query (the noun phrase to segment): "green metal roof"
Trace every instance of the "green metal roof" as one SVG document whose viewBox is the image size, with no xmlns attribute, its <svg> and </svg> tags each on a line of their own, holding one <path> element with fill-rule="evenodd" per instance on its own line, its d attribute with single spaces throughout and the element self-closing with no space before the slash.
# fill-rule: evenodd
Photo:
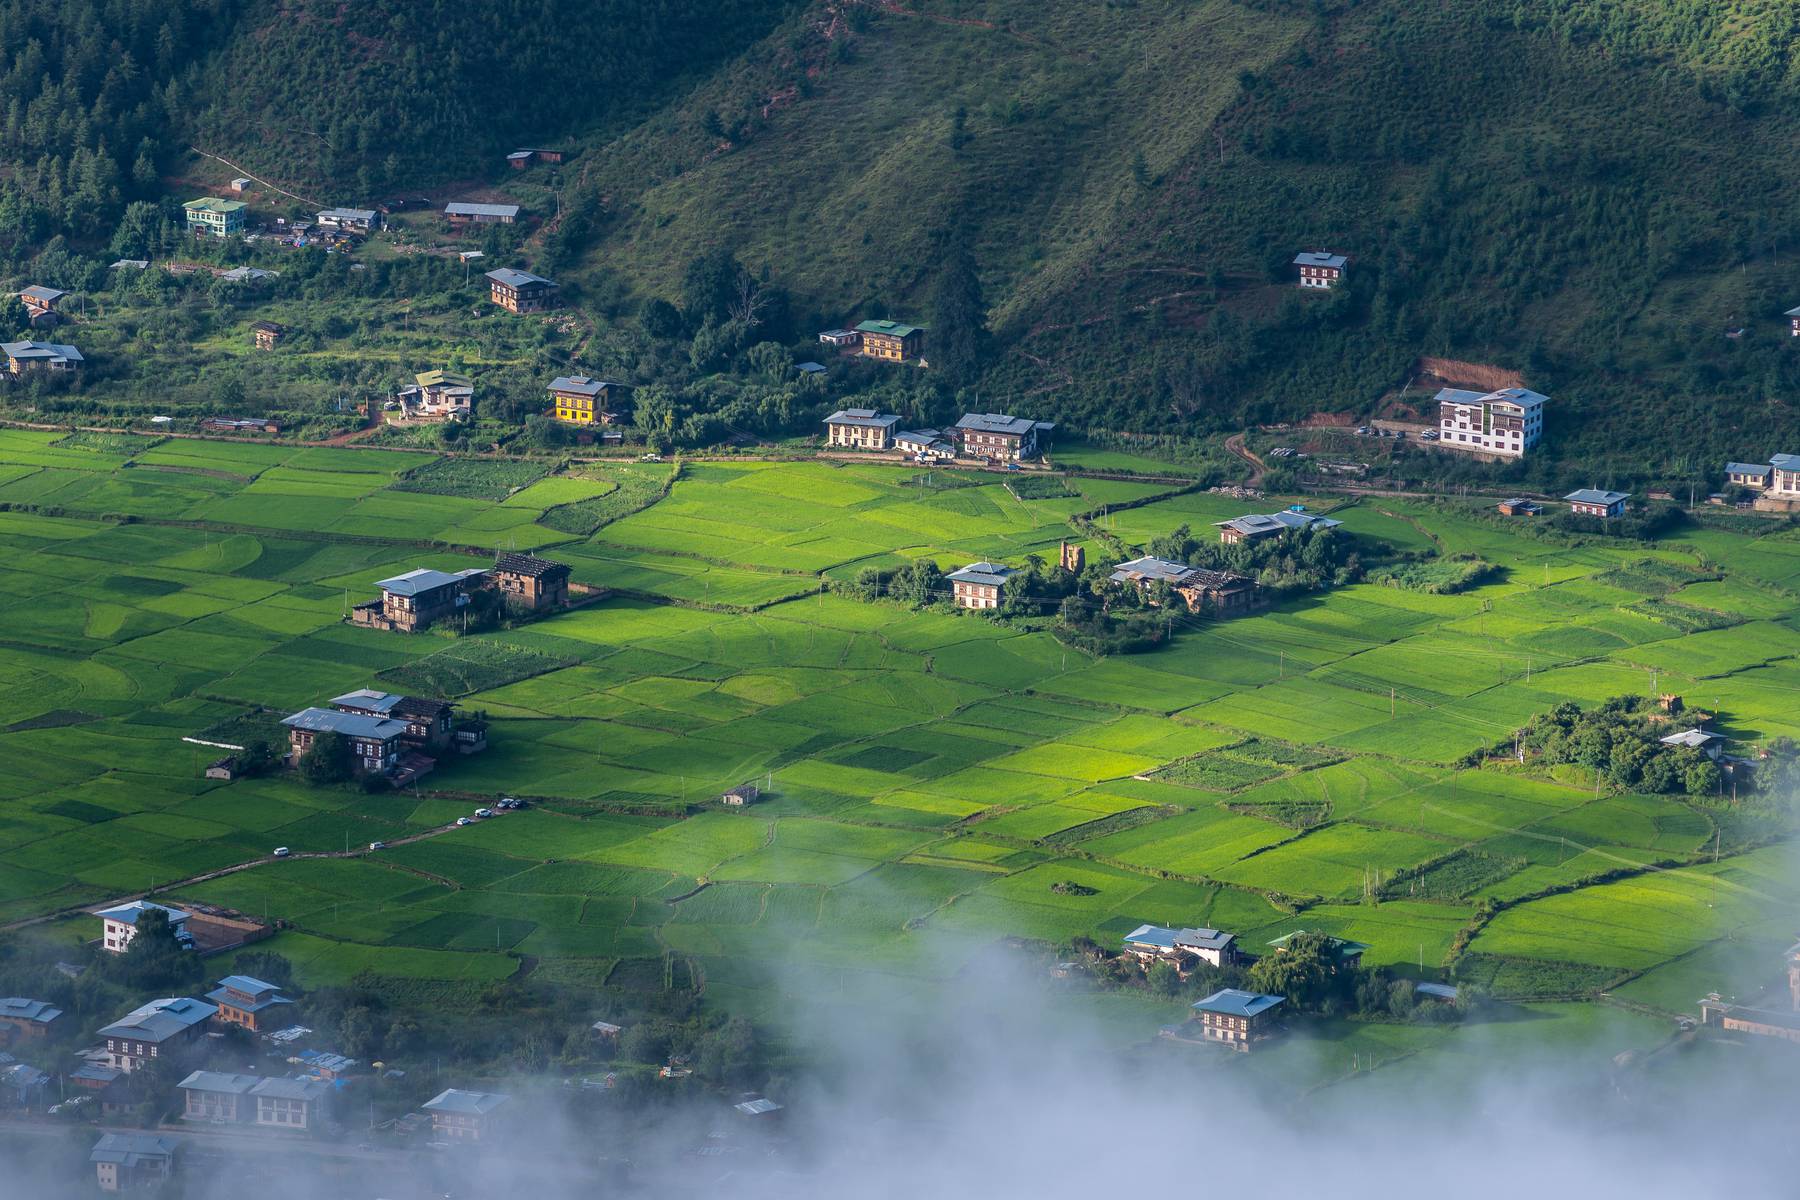
<svg viewBox="0 0 1800 1200">
<path fill-rule="evenodd" d="M 879 334 L 903 338 L 920 331 L 920 327 L 905 324 L 889 320 L 867 320 L 858 324 L 856 328 L 858 332 Z"/>
<path fill-rule="evenodd" d="M 191 212 L 202 211 L 221 213 L 230 213 L 243 210 L 248 207 L 245 202 L 212 197 L 188 201 L 183 208 Z"/>
</svg>

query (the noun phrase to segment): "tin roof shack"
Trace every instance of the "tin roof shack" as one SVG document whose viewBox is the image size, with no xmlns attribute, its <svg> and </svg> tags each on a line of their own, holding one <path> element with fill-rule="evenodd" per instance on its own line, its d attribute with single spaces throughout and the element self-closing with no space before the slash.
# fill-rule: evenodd
<svg viewBox="0 0 1800 1200">
<path fill-rule="evenodd" d="M 388 411 L 387 420 L 394 424 L 417 423 L 439 423 L 451 420 L 470 421 L 473 413 L 473 383 L 468 377 L 442 370 L 429 370 L 415 375 L 414 382 L 399 389 L 393 398 L 398 408 Z"/>
<path fill-rule="evenodd" d="M 454 225 L 491 223 L 510 224 L 516 223 L 521 211 L 518 205 L 472 203 L 468 202 L 454 202 L 446 205 L 443 216 Z"/>
<path fill-rule="evenodd" d="M 836 411 L 825 419 L 828 446 L 873 451 L 884 451 L 893 447 L 895 430 L 901 420 L 900 416 L 866 408 L 850 408 Z"/>
<path fill-rule="evenodd" d="M 373 717 L 314 707 L 310 707 L 281 720 L 288 727 L 292 758 L 296 762 L 311 749 L 319 736 L 327 733 L 340 735 L 348 745 L 350 768 L 355 775 L 394 775 L 400 766 L 405 724 L 399 720 Z"/>
<path fill-rule="evenodd" d="M 510 553 L 499 556 L 488 577 L 509 607 L 530 612 L 539 612 L 564 607 L 568 604 L 571 568 L 565 564 L 526 553 Z"/>
<path fill-rule="evenodd" d="M 961 417 L 953 429 L 965 456 L 1005 461 L 1018 461 L 1036 458 L 1047 452 L 1055 424 L 995 413 L 970 413 Z"/>
<path fill-rule="evenodd" d="M 1188 1024 L 1164 1028 L 1164 1034 L 1177 1039 L 1222 1045 L 1238 1052 L 1249 1052 L 1253 1045 L 1276 1032 L 1279 1008 L 1285 1003 L 1285 997 L 1227 988 L 1215 992 L 1191 1005 L 1194 1017 Z"/>
<path fill-rule="evenodd" d="M 148 911 L 161 912 L 173 928 L 178 941 L 191 948 L 193 938 L 186 928 L 191 914 L 184 910 L 138 900 L 93 912 L 103 923 L 102 949 L 112 953 L 124 953 L 137 931 L 138 920 Z"/>
<path fill-rule="evenodd" d="M 100 1137 L 91 1151 L 89 1161 L 95 1166 L 97 1184 L 102 1191 L 115 1193 L 152 1190 L 161 1187 L 172 1174 L 180 1143 L 177 1139 L 153 1134 L 107 1132 Z"/>
<path fill-rule="evenodd" d="M 40 1039 L 47 1037 L 56 1021 L 63 1017 L 63 1011 L 44 1001 L 20 997 L 0 998 L 0 1040 L 8 1044 L 17 1040 Z"/>
<path fill-rule="evenodd" d="M 612 404 L 612 392 L 618 385 L 584 375 L 559 376 L 547 386 L 551 408 L 550 414 L 557 420 L 580 425 L 612 425 L 616 419 Z"/>
<path fill-rule="evenodd" d="M 1150 555 L 1121 564 L 1109 577 L 1109 582 L 1135 588 L 1154 604 L 1153 592 L 1157 585 L 1166 585 L 1172 594 L 1182 600 L 1190 612 L 1227 616 L 1253 611 L 1266 603 L 1261 587 L 1252 579 L 1232 572 L 1194 567 Z"/>
<path fill-rule="evenodd" d="M 890 320 L 866 320 L 858 324 L 855 331 L 858 335 L 862 355 L 893 362 L 903 362 L 918 359 L 922 351 L 924 328 Z"/>
<path fill-rule="evenodd" d="M 434 621 L 454 616 L 470 603 L 470 593 L 486 584 L 486 570 L 468 569 L 453 573 L 421 568 L 377 582 L 382 594 L 380 599 L 355 606 L 351 615 L 352 623 L 384 630 L 415 632 L 425 629 Z"/>
<path fill-rule="evenodd" d="M 1216 967 L 1230 965 L 1238 959 L 1235 944 L 1236 935 L 1209 928 L 1190 928 L 1176 929 L 1144 924 L 1123 937 L 1123 950 L 1145 963 L 1159 959 L 1172 961 L 1185 975 L 1194 963 L 1203 962 Z"/>
<path fill-rule="evenodd" d="M 264 351 L 273 350 L 287 333 L 287 328 L 279 323 L 268 321 L 259 321 L 250 326 L 255 348 Z"/>
<path fill-rule="evenodd" d="M 127 1073 L 140 1069 L 153 1059 L 181 1058 L 192 1052 L 203 1041 L 207 1023 L 218 1011 L 215 1005 L 189 997 L 172 997 L 150 1001 L 98 1031 L 98 1036 L 104 1039 L 111 1067 Z"/>
<path fill-rule="evenodd" d="M 278 986 L 249 976 L 231 975 L 222 979 L 214 990 L 206 994 L 205 999 L 219 1007 L 214 1019 L 221 1024 L 239 1026 L 253 1033 L 263 1031 L 271 1019 L 279 1018 L 285 1020 L 290 1014 L 293 1001 L 281 995 Z"/>
<path fill-rule="evenodd" d="M 447 1089 L 421 1107 L 431 1117 L 434 1133 L 438 1139 L 455 1142 L 476 1143 L 495 1134 L 497 1125 L 503 1117 L 501 1111 L 510 1099 L 506 1095 Z"/>
<path fill-rule="evenodd" d="M 25 340 L 0 343 L 0 353 L 6 354 L 7 370 L 14 375 L 20 375 L 30 370 L 71 371 L 78 369 L 85 361 L 82 354 L 72 345 Z"/>
<path fill-rule="evenodd" d="M 946 576 L 951 583 L 954 602 L 957 607 L 980 610 L 996 609 L 1002 601 L 1004 587 L 1017 570 L 1008 566 L 984 561 L 970 564 Z"/>
<path fill-rule="evenodd" d="M 490 283 L 490 298 L 493 303 L 511 312 L 520 314 L 538 312 L 554 306 L 557 284 L 549 279 L 524 271 L 511 268 L 501 268 L 485 273 Z"/>
<path fill-rule="evenodd" d="M 756 803 L 762 794 L 758 786 L 752 783 L 744 783 L 723 793 L 720 798 L 720 802 L 725 806 L 742 808 Z"/>
<path fill-rule="evenodd" d="M 1271 514 L 1254 514 L 1213 524 L 1220 529 L 1221 543 L 1228 544 L 1281 534 L 1290 530 L 1330 529 L 1341 526 L 1342 521 L 1289 509 Z"/>
</svg>

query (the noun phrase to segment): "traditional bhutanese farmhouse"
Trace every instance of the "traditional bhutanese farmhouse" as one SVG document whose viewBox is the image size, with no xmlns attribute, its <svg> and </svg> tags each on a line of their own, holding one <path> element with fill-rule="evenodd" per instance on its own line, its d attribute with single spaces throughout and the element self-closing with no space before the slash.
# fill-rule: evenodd
<svg viewBox="0 0 1800 1200">
<path fill-rule="evenodd" d="M 997 460 L 1015 461 L 1037 457 L 1048 449 L 1049 439 L 1056 424 L 994 413 L 972 413 L 963 415 L 954 428 L 964 455 Z"/>
<path fill-rule="evenodd" d="M 853 408 L 836 411 L 825 419 L 828 446 L 880 451 L 890 449 L 894 443 L 894 432 L 902 418 L 898 415 L 881 413 L 868 408 Z"/>
<path fill-rule="evenodd" d="M 936 429 L 923 429 L 896 433 L 893 445 L 903 454 L 919 461 L 949 461 L 956 457 L 956 448 L 953 435 Z"/>
<path fill-rule="evenodd" d="M 1796 337 L 1800 337 L 1800 306 L 1786 311 L 1785 315 L 1790 321 L 1790 335 Z"/>
<path fill-rule="evenodd" d="M 50 343 L 32 340 L 0 343 L 0 353 L 6 354 L 7 370 L 15 376 L 30 370 L 72 371 L 79 368 L 85 360 L 80 352 L 71 345 Z"/>
<path fill-rule="evenodd" d="M 1125 935 L 1123 941 L 1124 951 L 1144 961 L 1159 959 L 1177 960 L 1189 958 L 1215 966 L 1226 966 L 1236 961 L 1235 935 L 1210 928 L 1190 928 L 1176 929 L 1144 924 Z"/>
<path fill-rule="evenodd" d="M 1571 511 L 1577 514 L 1605 518 L 1615 518 L 1623 515 L 1629 494 L 1609 490 L 1595 489 L 1580 489 L 1563 497 L 1570 505 Z"/>
<path fill-rule="evenodd" d="M 219 1008 L 214 1020 L 225 1025 L 237 1025 L 254 1033 L 265 1028 L 271 1017 L 286 1012 L 292 1001 L 281 995 L 278 986 L 249 976 L 231 975 L 222 979 L 214 990 L 204 997 Z"/>
<path fill-rule="evenodd" d="M 501 268 L 485 273 L 490 283 L 490 298 L 493 303 L 513 313 L 529 313 L 541 311 L 553 306 L 558 285 L 553 281 L 526 271 L 509 268 Z"/>
<path fill-rule="evenodd" d="M 321 229 L 367 234 L 379 228 L 381 224 L 380 214 L 375 210 L 369 210 L 338 207 L 319 211 L 316 215 L 316 223 Z"/>
<path fill-rule="evenodd" d="M 187 911 L 142 900 L 138 900 L 97 911 L 93 914 L 101 919 L 103 924 L 102 949 L 112 953 L 124 953 L 137 931 L 138 920 L 148 911 L 161 912 L 174 930 L 178 941 L 191 946 L 192 940 L 185 927 L 190 915 Z"/>
<path fill-rule="evenodd" d="M 1292 264 L 1298 270 L 1298 286 L 1309 289 L 1328 289 L 1334 286 L 1342 279 L 1347 263 L 1347 256 L 1326 251 L 1309 251 L 1297 254 Z"/>
<path fill-rule="evenodd" d="M 431 1118 L 434 1132 L 439 1139 L 466 1142 L 478 1142 L 492 1133 L 498 1118 L 497 1113 L 510 1099 L 505 1095 L 446 1089 L 422 1107 Z"/>
<path fill-rule="evenodd" d="M 224 237 L 242 233 L 248 204 L 242 201 L 208 197 L 184 203 L 186 230 L 197 235 Z"/>
<path fill-rule="evenodd" d="M 371 716 L 315 707 L 309 707 L 283 719 L 282 724 L 288 728 L 291 751 L 296 760 L 310 749 L 319 736 L 328 733 L 340 735 L 348 745 L 353 769 L 360 775 L 389 775 L 399 766 L 406 724 L 398 719 Z"/>
<path fill-rule="evenodd" d="M 984 561 L 968 565 L 946 576 L 952 585 L 955 606 L 970 609 L 992 609 L 998 607 L 1003 597 L 1003 590 L 1009 578 L 1018 572 L 1015 568 Z"/>
<path fill-rule="evenodd" d="M 1248 1052 L 1254 1043 L 1270 1035 L 1276 1022 L 1277 1010 L 1286 1002 L 1284 997 L 1226 987 L 1196 1002 L 1191 1007 L 1195 1015 L 1194 1023 L 1202 1041 L 1224 1045 L 1235 1051 Z"/>
<path fill-rule="evenodd" d="M 472 419 L 473 401 L 473 383 L 468 377 L 441 370 L 430 370 L 415 375 L 414 382 L 399 389 L 394 398 L 399 408 L 390 413 L 390 419 L 400 423 L 436 423 L 452 420 L 468 421 Z"/>
<path fill-rule="evenodd" d="M 187 997 L 173 997 L 150 1001 L 98 1031 L 98 1036 L 103 1039 L 111 1067 L 127 1073 L 140 1069 L 152 1060 L 177 1058 L 193 1050 L 204 1038 L 207 1023 L 218 1010 L 214 1004 Z"/>
<path fill-rule="evenodd" d="M 1290 530 L 1316 530 L 1337 528 L 1343 523 L 1337 520 L 1290 509 L 1271 514 L 1256 514 L 1214 523 L 1221 531 L 1221 542 L 1228 544 L 1282 534 Z"/>
<path fill-rule="evenodd" d="M 519 205 L 454 202 L 446 205 L 444 215 L 452 224 L 487 223 L 514 224 L 519 217 L 520 209 Z"/>
<path fill-rule="evenodd" d="M 1261 588 L 1253 579 L 1231 572 L 1195 567 L 1151 556 L 1146 556 L 1122 564 L 1109 575 L 1109 582 L 1136 588 L 1140 593 L 1148 595 L 1156 584 L 1163 583 L 1182 599 L 1190 611 L 1213 613 L 1226 616 L 1249 611 L 1262 605 Z"/>
<path fill-rule="evenodd" d="M 0 1032 L 4 1032 L 8 1041 L 42 1038 L 47 1036 L 55 1022 L 62 1017 L 63 1011 L 44 1001 L 19 997 L 0 998 Z"/>
<path fill-rule="evenodd" d="M 469 569 L 451 573 L 428 569 L 416 569 L 378 582 L 382 594 L 380 599 L 355 606 L 352 610 L 352 622 L 385 630 L 420 631 L 436 620 L 455 615 L 469 603 L 469 592 L 485 583 L 485 569 Z"/>
<path fill-rule="evenodd" d="M 21 290 L 17 295 L 27 311 L 28 317 L 33 325 L 54 323 L 58 315 L 57 306 L 68 292 L 42 285 L 32 285 Z"/>
<path fill-rule="evenodd" d="M 399 721 L 405 725 L 400 740 L 406 745 L 434 752 L 440 750 L 452 739 L 455 704 L 437 699 L 388 693 L 370 689 L 359 689 L 331 699 L 329 707 L 340 712 Z"/>
<path fill-rule="evenodd" d="M 858 324 L 855 331 L 859 336 L 862 356 L 897 362 L 902 362 L 918 358 L 921 352 L 924 329 L 891 320 L 866 320 Z"/>
<path fill-rule="evenodd" d="M 89 1161 L 95 1168 L 98 1187 L 101 1191 L 119 1193 L 160 1188 L 170 1175 L 179 1145 L 178 1139 L 146 1133 L 107 1132 L 100 1137 L 91 1151 Z"/>
<path fill-rule="evenodd" d="M 1439 445 L 1447 448 L 1506 458 L 1519 458 L 1541 441 L 1547 397 L 1524 388 L 1511 387 L 1485 393 L 1446 387 L 1436 394 L 1439 410 Z"/>
<path fill-rule="evenodd" d="M 183 1120 L 220 1124 L 245 1124 L 266 1128 L 305 1131 L 317 1125 L 325 1101 L 333 1086 L 323 1079 L 273 1077 L 195 1070 L 177 1085 L 184 1095 Z"/>
<path fill-rule="evenodd" d="M 572 569 L 566 564 L 523 553 L 510 553 L 500 556 L 487 576 L 510 606 L 530 611 L 540 611 L 563 606 L 568 603 L 568 582 Z"/>
<path fill-rule="evenodd" d="M 264 351 L 272 350 L 286 334 L 286 327 L 278 323 L 269 321 L 258 321 L 251 326 L 255 348 Z"/>
<path fill-rule="evenodd" d="M 616 384 L 582 375 L 557 376 L 548 387 L 552 415 L 556 420 L 576 424 L 612 424 L 614 420 L 610 402 Z"/>
</svg>

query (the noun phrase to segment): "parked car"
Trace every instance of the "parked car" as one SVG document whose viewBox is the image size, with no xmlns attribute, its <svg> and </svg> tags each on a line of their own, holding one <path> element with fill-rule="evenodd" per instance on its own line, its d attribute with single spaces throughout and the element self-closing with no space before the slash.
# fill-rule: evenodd
<svg viewBox="0 0 1800 1200">
<path fill-rule="evenodd" d="M 378 840 L 370 842 L 367 848 L 371 851 L 379 851 L 386 848 L 386 843 Z"/>
<path fill-rule="evenodd" d="M 455 822 L 456 826 L 461 827 L 472 825 L 474 822 L 470 817 L 460 817 Z"/>
<path fill-rule="evenodd" d="M 1421 440 L 1431 441 L 1438 440 L 1440 436 L 1439 432 L 1435 430 L 1425 430 L 1420 433 Z"/>
<path fill-rule="evenodd" d="M 474 811 L 474 816 L 478 818 L 488 818 L 496 815 L 493 809 L 482 807 Z"/>
<path fill-rule="evenodd" d="M 280 846 L 273 849 L 273 857 L 282 858 L 289 856 L 291 852 L 290 848 L 285 846 Z"/>
</svg>

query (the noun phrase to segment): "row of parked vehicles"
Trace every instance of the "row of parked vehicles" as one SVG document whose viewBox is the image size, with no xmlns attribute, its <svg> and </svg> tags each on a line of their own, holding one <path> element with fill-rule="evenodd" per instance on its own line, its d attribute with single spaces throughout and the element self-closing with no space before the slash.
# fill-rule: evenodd
<svg viewBox="0 0 1800 1200">
<path fill-rule="evenodd" d="M 525 801 L 510 797 L 506 797 L 497 801 L 493 807 L 482 807 L 475 810 L 472 817 L 460 817 L 454 822 L 457 827 L 465 827 L 474 824 L 476 820 L 494 817 L 501 811 L 513 811 L 526 807 Z M 292 854 L 291 847 L 280 846 L 271 851 L 274 858 L 286 858 Z M 368 844 L 368 851 L 379 851 L 388 848 L 385 842 L 377 840 Z"/>
</svg>

